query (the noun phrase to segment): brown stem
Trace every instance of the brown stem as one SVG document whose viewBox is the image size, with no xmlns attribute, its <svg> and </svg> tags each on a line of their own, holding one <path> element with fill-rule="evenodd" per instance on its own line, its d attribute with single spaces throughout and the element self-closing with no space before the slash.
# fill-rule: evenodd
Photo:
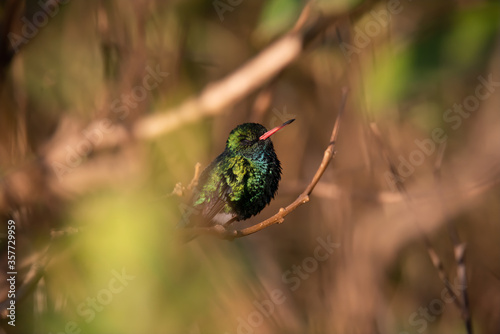
<svg viewBox="0 0 500 334">
<path fill-rule="evenodd" d="M 467 282 L 465 258 L 466 245 L 460 241 L 457 229 L 455 225 L 448 223 L 448 232 L 454 248 L 454 255 L 457 267 L 457 276 L 462 299 L 460 305 L 461 313 L 468 334 L 472 334 L 473 330 L 470 309 L 467 287 Z M 441 168 L 446 146 L 446 141 L 440 145 L 438 149 L 436 162 L 434 168 L 434 175 L 436 183 L 438 187 L 439 194 L 441 198 L 442 206 L 446 216 L 448 216 L 447 211 L 448 211 L 441 188 Z"/>
</svg>

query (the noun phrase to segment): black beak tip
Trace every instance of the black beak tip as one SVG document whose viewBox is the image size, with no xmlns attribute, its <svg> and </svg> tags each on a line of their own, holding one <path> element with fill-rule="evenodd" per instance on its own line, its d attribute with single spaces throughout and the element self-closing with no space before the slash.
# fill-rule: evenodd
<svg viewBox="0 0 500 334">
<path fill-rule="evenodd" d="M 289 120 L 284 123 L 283 122 L 283 126 L 290 124 L 295 121 L 295 119 L 291 119 Z"/>
</svg>

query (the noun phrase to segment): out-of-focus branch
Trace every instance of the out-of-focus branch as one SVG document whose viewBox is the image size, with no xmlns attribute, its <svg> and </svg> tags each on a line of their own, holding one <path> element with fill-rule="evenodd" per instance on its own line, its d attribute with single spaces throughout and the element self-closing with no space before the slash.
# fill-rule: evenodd
<svg viewBox="0 0 500 334">
<path fill-rule="evenodd" d="M 348 89 L 344 87 L 341 105 L 336 121 L 331 134 L 330 141 L 324 153 L 324 155 L 320 165 L 311 181 L 303 192 L 299 195 L 295 201 L 290 204 L 285 208 L 281 208 L 275 215 L 259 223 L 241 230 L 231 230 L 219 225 L 207 228 L 197 228 L 189 229 L 190 233 L 214 235 L 223 238 L 231 240 L 235 238 L 240 238 L 255 233 L 275 224 L 279 224 L 283 223 L 286 216 L 303 204 L 307 203 L 310 199 L 310 195 L 324 173 L 330 162 L 335 154 L 335 146 L 338 135 L 341 118 L 343 112 L 345 108 L 346 99 L 348 94 Z"/>
<path fill-rule="evenodd" d="M 458 296 L 453 289 L 445 269 L 442 261 L 432 245 L 429 239 L 420 226 L 417 219 L 418 215 L 413 203 L 412 199 L 408 193 L 404 184 L 398 181 L 397 184 L 397 189 L 403 198 L 407 206 L 412 213 L 414 225 L 415 225 L 426 247 L 430 259 L 437 272 L 439 277 L 450 295 L 453 296 L 453 301 L 458 309 L 463 310 L 464 308 L 463 304 Z M 392 174 L 395 179 L 400 180 L 396 167 L 390 157 L 389 151 L 384 143 L 380 132 L 376 123 L 371 123 L 370 128 L 379 146 Z M 442 162 L 442 156 L 438 155 L 437 166 L 439 166 Z"/>
<path fill-rule="evenodd" d="M 305 45 L 309 43 L 328 27 L 341 18 L 356 15 L 370 8 L 372 1 L 366 1 L 361 5 L 349 12 L 331 16 L 325 16 L 317 15 L 313 21 L 308 23 L 312 8 L 310 3 L 306 4 L 297 22 L 290 32 L 270 45 L 254 58 L 223 79 L 211 84 L 203 90 L 199 96 L 189 99 L 176 108 L 151 115 L 137 122 L 133 128 L 133 133 L 137 138 L 150 139 L 173 130 L 186 123 L 195 121 L 205 116 L 218 114 L 257 89 L 271 79 L 300 56 Z"/>
<path fill-rule="evenodd" d="M 468 334 L 472 334 L 473 330 L 470 309 L 467 286 L 467 282 L 465 258 L 466 244 L 461 242 L 455 225 L 449 222 L 448 227 L 449 234 L 454 248 L 454 255 L 457 267 L 457 277 L 459 281 L 459 288 L 460 286 L 462 300 L 461 305 L 461 313 Z M 436 183 L 438 187 L 443 209 L 447 215 L 447 207 L 441 189 L 441 168 L 445 150 L 446 148 L 446 141 L 439 146 L 437 157 L 434 167 L 434 175 Z"/>
<path fill-rule="evenodd" d="M 151 115 L 137 122 L 133 128 L 133 134 L 139 139 L 149 139 L 178 128 L 182 125 L 208 115 L 213 115 L 221 112 L 255 90 L 275 75 L 299 56 L 302 50 L 303 36 L 297 33 L 287 35 L 274 43 L 238 70 L 220 81 L 210 84 L 198 97 L 189 99 L 173 110 L 169 110 Z"/>
<path fill-rule="evenodd" d="M 186 195 L 186 193 L 190 193 L 195 189 L 198 184 L 199 178 L 200 177 L 202 172 L 201 167 L 201 163 L 198 162 L 195 166 L 195 170 L 194 175 L 191 181 L 187 187 L 183 186 L 180 182 L 176 184 L 174 189 L 173 190 L 168 196 L 176 195 L 177 196 L 182 197 Z"/>
</svg>

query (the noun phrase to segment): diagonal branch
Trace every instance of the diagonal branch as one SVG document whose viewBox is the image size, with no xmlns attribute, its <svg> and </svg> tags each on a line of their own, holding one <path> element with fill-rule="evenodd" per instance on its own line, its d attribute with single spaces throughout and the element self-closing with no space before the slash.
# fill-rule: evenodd
<svg viewBox="0 0 500 334">
<path fill-rule="evenodd" d="M 199 96 L 190 98 L 176 108 L 156 113 L 139 120 L 134 126 L 132 131 L 137 138 L 146 139 L 151 139 L 163 134 L 174 130 L 187 123 L 195 121 L 205 116 L 218 114 L 254 91 L 273 78 L 300 56 L 306 46 L 322 32 L 340 19 L 351 16 L 355 16 L 370 9 L 373 4 L 373 1 L 367 1 L 348 12 L 328 16 L 318 15 L 309 21 L 312 3 L 307 3 L 299 16 L 298 20 L 292 30 L 266 48 L 254 58 L 250 60 L 228 76 L 216 82 L 210 84 L 201 92 Z"/>
</svg>

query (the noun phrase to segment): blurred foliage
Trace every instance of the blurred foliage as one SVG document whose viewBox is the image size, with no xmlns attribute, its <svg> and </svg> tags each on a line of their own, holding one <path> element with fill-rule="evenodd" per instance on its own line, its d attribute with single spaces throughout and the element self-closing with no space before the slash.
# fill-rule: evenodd
<svg viewBox="0 0 500 334">
<path fill-rule="evenodd" d="M 261 18 L 256 30 L 257 34 L 263 36 L 260 38 L 268 40 L 279 35 L 281 35 L 292 28 L 301 10 L 303 5 L 302 1 L 296 0 L 272 0 L 266 3 L 262 11 Z"/>
<path fill-rule="evenodd" d="M 35 199 L 2 214 L 2 220 L 16 219 L 19 279 L 23 279 L 49 243 L 51 260 L 38 284 L 18 307 L 16 329 L 1 321 L 0 333 L 130 333 L 465 333 L 460 311 L 450 302 L 430 321 L 424 321 L 418 310 L 441 298 L 443 285 L 427 254 L 417 225 L 422 224 L 453 282 L 456 267 L 446 225 L 456 226 L 467 247 L 467 265 L 472 315 L 476 333 L 497 333 L 500 325 L 500 267 L 498 190 L 496 173 L 498 144 L 498 123 L 499 88 L 455 129 L 443 116 L 444 112 L 474 93 L 480 76 L 499 82 L 499 35 L 500 7 L 496 1 L 360 1 L 314 1 L 311 18 L 340 17 L 307 46 L 300 58 L 277 75 L 271 82 L 219 114 L 194 122 L 147 142 L 124 141 L 121 145 L 104 145 L 118 130 L 111 130 L 61 178 L 56 177 L 53 162 L 67 163 L 69 151 L 84 146 L 90 123 L 108 120 L 130 128 L 139 118 L 168 111 L 235 70 L 293 27 L 306 2 L 295 0 L 249 1 L 216 0 L 68 1 L 14 53 L 7 33 L 23 34 L 24 25 L 42 11 L 38 0 L 1 2 L 3 48 L 0 53 L 0 171 L 5 187 L 22 184 L 23 195 Z M 309 202 L 287 217 L 285 223 L 232 242 L 203 237 L 182 245 L 175 229 L 186 200 L 169 195 L 178 181 L 187 186 L 199 161 L 204 167 L 223 150 L 228 133 L 238 124 L 251 121 L 271 127 L 293 117 L 298 121 L 272 138 L 284 171 L 277 198 L 258 216 L 235 225 L 242 228 L 265 219 L 296 198 L 314 174 L 323 155 L 340 104 L 342 87 L 349 87 L 350 92 L 335 157 Z M 388 179 L 385 152 L 370 133 L 370 122 L 378 123 L 387 151 L 397 168 L 420 152 L 423 158 L 402 181 L 415 197 L 416 209 L 411 211 Z M 446 192 L 442 204 L 425 196 L 436 189 L 434 169 L 438 143 L 432 142 L 432 152 L 424 155 L 414 142 L 428 139 L 437 127 L 448 137 L 442 173 Z M 268 89 L 271 101 L 263 112 L 256 112 L 255 99 Z M 78 228 L 78 233 L 52 240 L 50 232 Z M 45 156 L 58 143 L 64 151 L 61 157 Z M 16 177 L 18 170 L 34 174 L 33 178 Z M 358 6 L 367 6 L 359 15 L 347 14 Z M 5 229 L 0 238 L 2 252 L 6 251 Z M 32 164 L 42 165 L 41 173 L 32 172 Z M 0 194 L 1 203 L 17 200 Z M 1 285 L 0 296 L 6 296 L 7 286 Z M 168 71 L 167 77 L 150 74 Z M 338 248 L 327 248 L 329 243 L 340 244 Z"/>
<path fill-rule="evenodd" d="M 414 41 L 410 44 L 403 40 L 402 48 L 391 44 L 388 49 L 383 50 L 377 67 L 369 78 L 367 85 L 370 89 L 367 93 L 372 99 L 375 111 L 383 112 L 389 104 L 406 100 L 412 96 L 431 93 L 436 89 L 432 83 L 441 82 L 442 89 L 446 89 L 446 83 L 450 80 L 454 80 L 482 70 L 487 64 L 491 50 L 498 36 L 498 26 L 500 7 L 496 4 L 490 4 L 479 8 L 459 10 L 448 13 L 438 22 L 434 22 L 429 26 L 425 26 L 417 33 Z M 449 90 L 456 90 L 456 86 L 451 86 Z"/>
</svg>

